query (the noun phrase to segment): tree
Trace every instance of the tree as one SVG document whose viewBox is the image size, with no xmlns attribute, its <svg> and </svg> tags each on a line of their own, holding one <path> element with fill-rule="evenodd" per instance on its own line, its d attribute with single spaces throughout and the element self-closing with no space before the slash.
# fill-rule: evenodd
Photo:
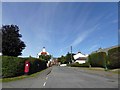
<svg viewBox="0 0 120 90">
<path fill-rule="evenodd" d="M 71 58 L 71 53 L 68 52 L 64 57 L 62 54 L 62 56 L 58 58 L 58 62 L 62 63 L 63 64 L 67 64 L 72 63 Z M 72 53 L 72 60 L 74 60 L 73 55 L 74 55 L 76 54 Z"/>
<path fill-rule="evenodd" d="M 71 54 L 68 52 L 66 55 L 66 62 L 67 64 L 71 62 Z"/>
<path fill-rule="evenodd" d="M 43 60 L 48 61 L 51 59 L 51 55 L 40 55 L 39 58 Z"/>
<path fill-rule="evenodd" d="M 22 53 L 22 51 L 26 46 L 22 40 L 20 39 L 22 36 L 23 35 L 19 34 L 19 29 L 17 25 L 3 25 L 2 28 L 2 53 L 3 55 L 12 56 L 18 56 L 22 54 L 21 51 Z"/>
</svg>

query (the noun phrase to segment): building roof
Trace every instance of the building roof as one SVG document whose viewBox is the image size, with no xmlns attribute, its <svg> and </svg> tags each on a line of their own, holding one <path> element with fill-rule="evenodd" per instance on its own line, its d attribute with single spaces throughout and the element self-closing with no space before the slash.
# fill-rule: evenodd
<svg viewBox="0 0 120 90">
<path fill-rule="evenodd" d="M 120 46 L 116 45 L 116 46 L 112 46 L 108 48 L 100 48 L 97 50 L 92 52 L 92 53 L 101 52 L 106 52 L 107 54 L 108 50 L 115 48 Z"/>
<path fill-rule="evenodd" d="M 43 47 L 42 51 L 38 53 L 38 57 L 41 55 L 49 55 L 49 54 L 45 49 L 45 47 Z"/>
</svg>

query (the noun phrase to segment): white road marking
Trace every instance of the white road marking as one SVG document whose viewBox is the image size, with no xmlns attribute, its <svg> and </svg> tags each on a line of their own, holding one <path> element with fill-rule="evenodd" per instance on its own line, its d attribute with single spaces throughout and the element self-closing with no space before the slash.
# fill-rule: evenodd
<svg viewBox="0 0 120 90">
<path fill-rule="evenodd" d="M 49 77 L 46 77 L 46 81 L 48 78 Z"/>
<path fill-rule="evenodd" d="M 44 82 L 43 86 L 47 85 L 46 84 L 46 82 Z"/>
</svg>

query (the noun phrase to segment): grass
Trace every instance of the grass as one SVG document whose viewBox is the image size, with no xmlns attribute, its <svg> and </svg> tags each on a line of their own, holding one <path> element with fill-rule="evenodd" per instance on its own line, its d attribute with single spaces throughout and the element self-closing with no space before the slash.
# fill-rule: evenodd
<svg viewBox="0 0 120 90">
<path fill-rule="evenodd" d="M 46 70 L 46 69 L 43 70 L 38 72 L 30 75 L 24 75 L 16 77 L 10 78 L 6 78 L 0 79 L 0 82 L 7 82 L 19 80 L 27 78 L 34 77 Z"/>
<path fill-rule="evenodd" d="M 88 67 L 80 67 L 81 68 L 88 70 L 101 71 L 111 72 L 116 74 L 120 74 L 120 73 L 119 69 L 108 69 L 107 71 L 103 68 L 94 67 L 88 68 L 90 67 L 86 68 Z M 79 68 L 79 67 L 78 67 L 78 68 Z"/>
</svg>

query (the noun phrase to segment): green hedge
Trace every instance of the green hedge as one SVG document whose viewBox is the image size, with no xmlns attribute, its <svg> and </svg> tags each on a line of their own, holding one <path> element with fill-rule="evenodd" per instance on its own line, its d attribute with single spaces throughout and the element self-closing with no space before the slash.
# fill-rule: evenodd
<svg viewBox="0 0 120 90">
<path fill-rule="evenodd" d="M 31 74 L 44 69 L 47 67 L 46 64 L 46 62 L 44 61 L 38 60 L 40 59 L 32 58 L 24 58 L 16 57 L 6 56 L 2 56 L 2 76 L 3 78 L 12 77 L 19 76 L 24 74 L 24 71 L 25 61 L 28 60 L 30 61 L 30 70 L 29 74 Z M 38 65 L 39 63 L 39 67 Z"/>
<path fill-rule="evenodd" d="M 33 58 L 29 58 L 30 64 L 30 74 L 34 73 L 47 68 L 47 66 L 46 61 L 41 60 L 39 59 Z"/>
<path fill-rule="evenodd" d="M 21 58 L 14 57 L 6 56 L 2 56 L 2 75 L 3 79 L 5 77 L 12 77 L 24 74 L 24 62 L 25 60 Z"/>
<path fill-rule="evenodd" d="M 112 69 L 119 68 L 120 68 L 120 47 L 115 48 L 111 49 L 108 51 L 108 66 L 107 64 L 108 68 Z"/>
<path fill-rule="evenodd" d="M 97 52 L 99 53 L 94 53 L 88 56 L 88 60 L 91 66 L 94 67 L 105 67 L 105 63 L 107 62 L 107 57 L 105 52 Z"/>
<path fill-rule="evenodd" d="M 91 66 L 94 67 L 105 67 L 103 68 L 108 67 L 106 68 L 111 69 L 120 68 L 120 47 L 117 47 L 113 48 L 107 51 L 109 52 L 107 52 L 108 54 L 107 56 L 105 52 L 102 52 L 94 53 L 88 56 L 88 60 Z"/>
<path fill-rule="evenodd" d="M 89 67 L 89 63 L 88 62 L 81 64 L 80 64 L 77 62 L 69 65 L 72 67 Z"/>
</svg>

